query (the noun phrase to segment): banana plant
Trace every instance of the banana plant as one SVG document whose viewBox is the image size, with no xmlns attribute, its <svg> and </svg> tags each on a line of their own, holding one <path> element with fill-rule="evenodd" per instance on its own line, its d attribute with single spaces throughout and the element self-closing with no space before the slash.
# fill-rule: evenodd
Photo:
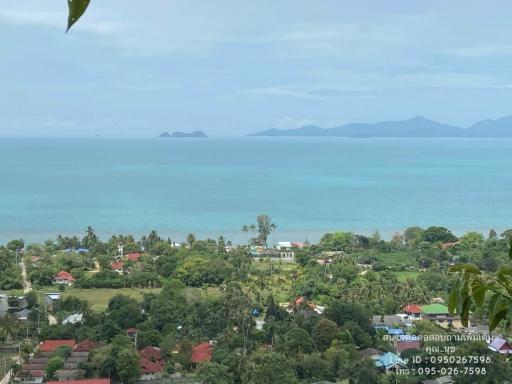
<svg viewBox="0 0 512 384">
<path fill-rule="evenodd" d="M 80 18 L 85 12 L 89 5 L 90 0 L 68 0 L 69 15 L 68 16 L 68 22 L 66 34 L 70 29 Z"/>
<path fill-rule="evenodd" d="M 500 323 L 504 323 L 505 328 L 509 328 L 512 324 L 512 267 L 503 267 L 493 274 L 484 274 L 476 266 L 469 264 L 459 264 L 450 268 L 450 273 L 458 273 L 459 277 L 449 296 L 448 307 L 450 314 L 456 313 L 460 315 L 463 326 L 468 326 L 470 310 L 473 304 L 481 308 L 488 297 L 488 314 L 489 330 L 493 331 Z M 509 239 L 509 257 L 512 261 L 512 239 Z"/>
</svg>

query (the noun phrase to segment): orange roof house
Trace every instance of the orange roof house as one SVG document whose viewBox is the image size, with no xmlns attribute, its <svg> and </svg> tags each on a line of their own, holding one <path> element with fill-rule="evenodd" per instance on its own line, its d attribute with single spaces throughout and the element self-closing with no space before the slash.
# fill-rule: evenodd
<svg viewBox="0 0 512 384">
<path fill-rule="evenodd" d="M 204 342 L 197 345 L 193 348 L 192 354 L 190 360 L 191 364 L 197 365 L 198 364 L 203 362 L 207 362 L 211 361 L 213 352 L 213 346 L 208 342 Z"/>
<path fill-rule="evenodd" d="M 118 261 L 111 263 L 111 270 L 115 271 L 122 272 L 124 268 L 124 263 L 119 261 Z"/>
<path fill-rule="evenodd" d="M 141 253 L 130 253 L 126 255 L 126 258 L 130 261 L 136 262 L 142 255 Z"/>
<path fill-rule="evenodd" d="M 421 314 L 421 306 L 414 304 L 409 304 L 404 307 L 404 313 L 409 314 Z"/>
<path fill-rule="evenodd" d="M 155 347 L 146 347 L 138 352 L 139 356 L 139 366 L 144 375 L 154 374 L 164 371 L 165 364 L 162 360 L 162 355 L 160 349 Z"/>
<path fill-rule="evenodd" d="M 74 352 L 89 352 L 99 346 L 99 343 L 91 340 L 85 340 L 79 343 L 78 343 L 74 349 Z"/>
<path fill-rule="evenodd" d="M 74 348 L 76 344 L 75 340 L 69 339 L 64 339 L 60 340 L 48 340 L 44 341 L 39 344 L 39 351 L 44 352 L 51 352 L 55 351 L 58 347 L 65 346 L 67 346 L 73 349 Z"/>
<path fill-rule="evenodd" d="M 66 284 L 70 285 L 73 284 L 76 280 L 71 274 L 65 271 L 60 271 L 54 276 L 53 281 L 54 284 Z"/>
</svg>

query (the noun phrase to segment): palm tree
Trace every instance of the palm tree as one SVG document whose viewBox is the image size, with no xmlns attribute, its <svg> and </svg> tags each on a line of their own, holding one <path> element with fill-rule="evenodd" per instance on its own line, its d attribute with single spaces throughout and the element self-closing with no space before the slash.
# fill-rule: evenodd
<svg viewBox="0 0 512 384">
<path fill-rule="evenodd" d="M 249 231 L 249 226 L 244 224 L 241 228 L 242 233 L 247 236 L 247 235 Z"/>
</svg>

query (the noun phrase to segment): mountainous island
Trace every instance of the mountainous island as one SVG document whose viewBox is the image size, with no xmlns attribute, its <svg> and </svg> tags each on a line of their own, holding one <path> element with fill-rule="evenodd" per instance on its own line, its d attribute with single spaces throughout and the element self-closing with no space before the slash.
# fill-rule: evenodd
<svg viewBox="0 0 512 384">
<path fill-rule="evenodd" d="M 206 138 L 208 137 L 203 131 L 197 130 L 199 131 L 194 131 L 190 133 L 183 132 L 177 131 L 170 134 L 168 132 L 164 132 L 159 135 L 159 138 Z"/>
<path fill-rule="evenodd" d="M 373 123 L 352 123 L 330 128 L 323 128 L 316 126 L 306 126 L 295 129 L 279 130 L 281 129 L 271 129 L 251 134 L 249 136 L 327 137 L 350 137 L 357 138 L 380 137 L 441 138 L 441 137 L 464 138 L 512 138 L 512 115 L 494 120 L 489 119 L 478 122 L 467 128 L 444 124 L 426 118 L 421 116 L 402 121 L 388 121 Z"/>
</svg>

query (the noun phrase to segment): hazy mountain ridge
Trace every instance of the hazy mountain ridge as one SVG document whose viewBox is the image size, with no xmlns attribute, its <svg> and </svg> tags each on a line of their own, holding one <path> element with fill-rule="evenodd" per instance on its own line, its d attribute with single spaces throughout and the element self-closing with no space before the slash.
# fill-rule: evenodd
<svg viewBox="0 0 512 384">
<path fill-rule="evenodd" d="M 431 137 L 463 137 L 467 138 L 474 137 L 502 138 L 507 137 L 512 137 L 512 116 L 508 116 L 494 120 L 489 119 L 478 122 L 468 128 L 464 128 L 440 123 L 430 119 L 420 116 L 402 121 L 386 121 L 374 123 L 350 123 L 338 127 L 328 128 L 323 128 L 315 126 L 305 126 L 300 128 L 287 130 L 271 129 L 254 133 L 248 136 L 290 136 L 313 137 Z"/>
</svg>

